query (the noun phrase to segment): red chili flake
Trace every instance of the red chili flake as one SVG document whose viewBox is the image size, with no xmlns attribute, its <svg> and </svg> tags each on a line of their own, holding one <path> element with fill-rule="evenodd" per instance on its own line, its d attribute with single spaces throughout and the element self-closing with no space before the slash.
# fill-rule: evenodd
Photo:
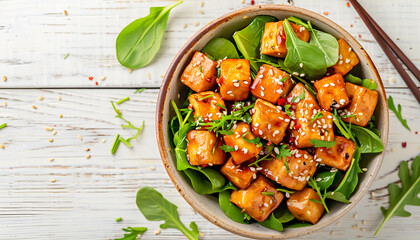
<svg viewBox="0 0 420 240">
<path fill-rule="evenodd" d="M 218 78 L 216 81 L 218 85 L 221 85 L 223 81 L 223 79 L 222 78 Z"/>
<path fill-rule="evenodd" d="M 272 141 L 269 141 L 267 144 L 267 146 L 271 145 L 272 143 Z"/>
<path fill-rule="evenodd" d="M 327 16 L 328 16 L 329 12 L 328 14 L 328 11 L 325 11 L 323 14 Z"/>
<path fill-rule="evenodd" d="M 360 34 L 357 36 L 360 38 L 363 36 Z"/>
<path fill-rule="evenodd" d="M 286 101 L 286 99 L 282 98 L 281 97 L 278 101 L 278 105 L 283 106 L 285 105 Z"/>
<path fill-rule="evenodd" d="M 407 142 L 402 142 L 402 147 L 405 148 L 406 148 L 407 144 Z"/>
<path fill-rule="evenodd" d="M 52 125 L 55 127 L 56 127 L 56 125 Z"/>
<path fill-rule="evenodd" d="M 346 7 L 350 7 L 350 3 L 348 1 L 346 5 L 348 6 Z"/>
<path fill-rule="evenodd" d="M 92 76 L 87 79 L 92 80 L 93 80 L 93 77 Z"/>
<path fill-rule="evenodd" d="M 255 1 L 253 0 L 251 0 L 251 5 L 254 5 L 255 3 Z"/>
<path fill-rule="evenodd" d="M 301 124 L 298 123 L 294 125 L 294 128 L 297 130 L 301 128 Z"/>
<path fill-rule="evenodd" d="M 203 118 L 204 122 L 210 122 L 209 117 L 206 116 Z"/>
<path fill-rule="evenodd" d="M 353 24 L 351 24 L 350 27 L 353 27 Z"/>
<path fill-rule="evenodd" d="M 98 85 L 98 82 L 95 82 L 96 85 Z"/>
<path fill-rule="evenodd" d="M 208 165 L 209 164 L 200 165 L 204 168 L 208 166 Z"/>
<path fill-rule="evenodd" d="M 289 140 L 288 140 L 290 144 L 293 144 L 296 139 L 294 137 L 290 137 Z"/>
<path fill-rule="evenodd" d="M 415 131 L 415 134 L 418 134 L 418 131 Z"/>
</svg>

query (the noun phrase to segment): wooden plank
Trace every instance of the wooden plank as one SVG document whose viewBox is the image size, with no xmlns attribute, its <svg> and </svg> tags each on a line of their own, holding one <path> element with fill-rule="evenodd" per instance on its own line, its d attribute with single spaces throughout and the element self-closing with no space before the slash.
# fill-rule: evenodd
<svg viewBox="0 0 420 240">
<path fill-rule="evenodd" d="M 26 88 L 73 87 L 160 87 L 161 80 L 173 57 L 192 34 L 205 24 L 227 12 L 250 5 L 250 0 L 243 5 L 240 0 L 233 1 L 217 0 L 206 0 L 203 9 L 200 6 L 201 1 L 187 0 L 172 11 L 161 50 L 151 65 L 130 73 L 119 64 L 115 56 L 115 39 L 124 26 L 135 19 L 147 15 L 150 7 L 168 5 L 174 1 L 147 1 L 143 0 L 129 1 L 102 1 L 98 0 L 74 2 L 62 1 L 48 1 L 36 2 L 28 0 L 2 0 L 0 4 L 0 51 L 2 55 L 0 62 L 0 76 L 6 75 L 8 79 L 6 83 L 0 82 L 1 88 Z M 393 39 L 400 38 L 397 43 L 416 65 L 420 67 L 420 49 L 417 45 L 419 34 L 414 23 L 420 21 L 420 2 L 405 0 L 396 2 L 392 0 L 361 1 L 367 9 Z M 296 6 L 307 8 L 319 13 L 328 12 L 328 17 L 340 24 L 358 39 L 372 57 L 387 87 L 404 87 L 405 85 L 357 15 L 353 8 L 348 8 L 344 1 L 312 1 L 294 0 Z M 260 0 L 256 4 L 275 3 L 286 3 L 286 1 Z M 104 76 L 108 78 L 104 81 L 98 80 Z M 68 16 L 64 16 L 64 10 L 68 11 Z M 93 81 L 87 80 L 90 76 L 94 77 Z M 63 59 L 68 52 L 68 59 Z M 197 22 L 199 26 L 193 26 Z M 201 9 L 204 14 L 199 13 Z"/>
<path fill-rule="evenodd" d="M 0 131 L 0 144 L 5 144 L 5 149 L 0 149 L 0 239 L 72 239 L 76 237 L 84 239 L 109 239 L 122 236 L 121 228 L 129 226 L 146 226 L 150 229 L 142 239 L 181 239 L 180 233 L 174 230 L 163 230 L 161 235 L 156 236 L 152 234 L 159 227 L 159 223 L 146 221 L 135 205 L 135 194 L 138 189 L 145 186 L 151 186 L 162 192 L 164 196 L 177 205 L 182 219 L 186 224 L 195 220 L 204 235 L 203 239 L 243 239 L 216 227 L 194 212 L 178 193 L 170 181 L 161 163 L 156 144 L 154 132 L 154 116 L 157 90 L 147 90 L 140 94 L 134 94 L 134 89 L 102 90 L 4 90 L 0 91 L 0 123 L 7 122 L 9 126 Z M 395 102 L 403 105 L 403 113 L 412 129 L 412 133 L 405 130 L 391 112 L 390 141 L 384 163 L 377 179 L 371 189 L 375 194 L 375 200 L 368 194 L 353 211 L 338 221 L 341 225 L 333 225 L 309 237 L 316 239 L 329 238 L 332 230 L 334 238 L 370 238 L 382 219 L 379 207 L 387 205 L 388 198 L 385 188 L 388 184 L 397 180 L 396 168 L 401 160 L 408 160 L 420 152 L 420 140 L 414 131 L 419 131 L 420 107 L 406 89 L 388 89 L 387 92 L 394 97 Z M 114 113 L 109 101 L 121 99 L 128 96 L 132 99 L 118 106 L 126 118 L 138 125 L 145 119 L 146 126 L 132 150 L 121 144 L 116 155 L 109 154 L 113 139 L 118 132 L 130 137 L 132 132 L 120 130 L 120 119 L 114 118 Z M 420 217 L 420 208 L 406 207 L 413 215 L 409 218 L 393 218 L 378 236 L 382 239 L 394 239 L 402 235 L 407 239 L 416 239 Z M 58 132 L 55 136 L 43 128 L 47 126 L 52 127 Z M 114 221 L 119 217 L 125 219 L 120 224 Z M 403 141 L 407 142 L 407 148 L 400 146 Z M 55 179 L 56 183 L 49 183 L 50 179 Z M 7 107 L 3 107 L 3 102 L 7 102 Z M 82 135 L 82 142 L 77 136 Z M 48 158 L 55 158 L 52 163 Z M 359 229 L 352 229 L 357 224 Z M 42 102 L 37 98 L 43 96 Z M 47 140 L 53 138 L 52 144 Z M 90 147 L 90 152 L 84 150 Z M 92 157 L 86 160 L 88 154 Z M 60 102 L 58 96 L 63 97 Z"/>
</svg>

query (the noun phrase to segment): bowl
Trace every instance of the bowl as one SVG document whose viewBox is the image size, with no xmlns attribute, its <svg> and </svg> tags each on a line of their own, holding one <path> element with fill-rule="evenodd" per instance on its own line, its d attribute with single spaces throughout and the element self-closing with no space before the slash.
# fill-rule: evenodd
<svg viewBox="0 0 420 240">
<path fill-rule="evenodd" d="M 174 100 L 179 106 L 186 98 L 187 87 L 182 84 L 179 79 L 184 69 L 191 59 L 194 52 L 199 51 L 213 38 L 218 37 L 230 38 L 234 32 L 247 26 L 256 15 L 270 15 L 282 19 L 290 16 L 294 16 L 311 21 L 312 25 L 316 28 L 329 33 L 338 38 L 343 38 L 347 41 L 361 61 L 354 70 L 358 77 L 374 79 L 378 86 L 379 99 L 375 114 L 378 128 L 381 133 L 381 139 L 386 150 L 389 124 L 387 102 L 384 87 L 377 70 L 367 53 L 354 37 L 337 24 L 321 15 L 305 9 L 292 6 L 270 4 L 246 7 L 226 14 L 214 20 L 202 28 L 190 38 L 177 54 L 167 70 L 158 96 L 155 123 L 158 146 L 162 160 L 168 174 L 176 188 L 187 202 L 200 214 L 209 221 L 226 230 L 242 236 L 259 239 L 277 239 L 299 237 L 319 230 L 336 221 L 350 211 L 361 199 L 367 192 L 374 180 L 379 170 L 386 151 L 379 154 L 364 154 L 359 166 L 369 169 L 365 173 L 359 175 L 359 184 L 350 199 L 351 204 L 345 204 L 334 202 L 330 205 L 330 214 L 324 214 L 317 224 L 308 227 L 287 229 L 283 232 L 272 230 L 257 224 L 246 225 L 235 222 L 227 217 L 218 204 L 217 197 L 197 194 L 186 180 L 176 168 L 176 158 L 171 148 L 168 133 L 168 123 L 175 114 L 169 101 Z"/>
</svg>

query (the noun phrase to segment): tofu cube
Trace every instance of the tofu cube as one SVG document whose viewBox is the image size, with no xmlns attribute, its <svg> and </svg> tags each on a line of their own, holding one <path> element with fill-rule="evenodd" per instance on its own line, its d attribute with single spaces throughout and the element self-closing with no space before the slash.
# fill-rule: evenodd
<svg viewBox="0 0 420 240">
<path fill-rule="evenodd" d="M 352 117 L 343 118 L 343 121 L 347 122 L 364 127 L 367 125 L 373 114 L 375 110 L 378 99 L 378 93 L 374 90 L 370 90 L 364 87 L 356 85 L 346 82 L 346 89 L 350 99 L 351 99 L 351 104 L 340 113 L 340 115 L 357 115 Z"/>
<path fill-rule="evenodd" d="M 249 90 L 251 84 L 250 65 L 249 60 L 243 59 L 226 59 L 221 62 L 221 73 L 220 78 L 216 81 L 220 86 L 220 92 L 223 100 L 232 101 L 240 101 L 244 100 L 248 98 Z"/>
<path fill-rule="evenodd" d="M 265 27 L 261 45 L 261 53 L 263 54 L 270 55 L 276 57 L 285 58 L 287 54 L 287 49 L 285 44 L 286 40 L 286 35 L 284 30 L 283 21 L 277 22 L 269 22 L 265 24 Z M 294 32 L 299 39 L 308 43 L 310 38 L 310 34 L 305 27 L 302 27 L 290 22 Z"/>
<path fill-rule="evenodd" d="M 292 156 L 280 159 L 276 158 L 271 160 L 262 161 L 260 165 L 262 169 L 261 172 L 262 173 L 269 178 L 285 187 L 292 189 L 298 190 L 302 190 L 305 186 L 310 177 L 313 176 L 316 170 L 316 161 L 314 161 L 313 156 L 304 150 L 298 149 L 291 150 Z M 287 164 L 286 166 L 285 161 Z"/>
<path fill-rule="evenodd" d="M 323 204 L 311 201 L 310 199 L 318 200 L 319 201 L 321 200 L 319 196 L 316 191 L 310 188 L 306 188 L 301 191 L 295 192 L 287 201 L 287 206 L 291 213 L 299 220 L 309 222 L 313 224 L 316 224 L 322 215 L 324 210 Z"/>
<path fill-rule="evenodd" d="M 223 115 L 224 109 L 217 105 L 225 106 L 225 104 L 220 95 L 221 94 L 210 91 L 206 91 L 208 92 L 203 92 L 190 95 L 188 99 L 190 103 L 189 108 L 192 108 L 194 112 L 194 116 L 197 118 L 202 116 L 204 120 L 216 120 L 220 119 Z"/>
<path fill-rule="evenodd" d="M 225 135 L 224 138 L 225 144 L 236 149 L 235 151 L 230 152 L 231 155 L 235 164 L 240 164 L 256 156 L 260 153 L 263 148 L 263 146 L 257 147 L 257 145 L 246 141 L 244 138 L 250 140 L 255 139 L 254 135 L 251 132 L 251 127 L 246 123 L 242 122 L 237 125 L 237 127 L 232 135 Z"/>
<path fill-rule="evenodd" d="M 184 71 L 181 77 L 181 82 L 183 83 L 196 92 L 201 92 L 215 89 L 217 86 L 216 81 L 217 75 L 217 71 L 216 69 L 217 63 L 209 58 L 203 53 L 199 52 L 195 52 L 191 61 Z"/>
<path fill-rule="evenodd" d="M 255 176 L 256 178 L 257 171 L 253 168 L 248 167 L 247 163 L 245 163 L 241 165 L 236 164 L 233 162 L 233 158 L 232 157 L 228 159 L 228 161 L 221 167 L 220 171 L 228 180 L 238 187 L 238 188 L 243 189 L 247 188 L 251 183 L 252 179 L 253 181 Z"/>
<path fill-rule="evenodd" d="M 243 210 L 258 222 L 262 222 L 269 217 L 269 216 L 280 204 L 284 200 L 284 195 L 280 192 L 278 192 L 274 186 L 263 176 L 259 175 L 255 181 L 245 190 L 233 191 L 231 195 L 231 202 L 233 203 Z"/>
<path fill-rule="evenodd" d="M 276 104 L 281 97 L 285 97 L 290 91 L 294 87 L 294 82 L 289 74 L 277 68 L 267 64 L 263 64 L 260 68 L 256 76 L 250 89 L 251 93 L 258 98 L 263 99 L 274 104 Z M 285 78 L 288 77 L 286 80 L 280 81 Z"/>
<path fill-rule="evenodd" d="M 286 131 L 291 119 L 286 113 L 280 110 L 274 105 L 268 102 L 261 99 L 257 99 L 254 106 L 253 110 L 252 121 L 252 132 L 254 135 L 266 140 L 270 141 L 278 145 L 283 139 L 285 135 Z"/>
<path fill-rule="evenodd" d="M 327 141 L 333 141 L 334 137 L 333 124 L 333 119 L 332 114 L 326 111 L 322 111 L 317 103 L 317 101 L 303 85 L 299 82 L 289 94 L 286 99 L 286 103 L 291 105 L 292 115 L 294 117 L 293 121 L 290 125 L 290 135 L 289 142 L 293 144 L 298 148 L 304 148 L 311 147 L 314 145 L 310 141 L 311 139 L 315 139 Z M 318 114 L 319 111 L 322 115 L 322 117 L 317 119 L 311 123 L 312 119 Z"/>
<path fill-rule="evenodd" d="M 339 48 L 339 56 L 340 56 L 338 61 L 335 65 L 328 69 L 331 74 L 339 73 L 344 76 L 346 74 L 355 66 L 359 63 L 359 60 L 357 56 L 352 50 L 352 49 L 344 39 L 340 39 L 338 40 Z"/>
<path fill-rule="evenodd" d="M 196 166 L 198 165 L 203 166 L 221 165 L 225 163 L 227 157 L 225 152 L 218 147 L 223 145 L 223 141 L 221 138 L 217 138 L 215 134 L 211 132 L 204 130 L 192 130 L 188 132 L 187 137 L 188 142 L 187 147 L 187 154 L 190 164 Z M 213 148 L 215 149 L 213 155 Z"/>
<path fill-rule="evenodd" d="M 336 168 L 342 171 L 347 171 L 351 163 L 353 154 L 356 148 L 356 144 L 353 141 L 340 136 L 335 136 L 336 144 L 332 147 L 328 149 L 323 147 L 316 148 L 316 152 L 315 155 L 317 159 L 321 159 L 320 163 L 332 167 Z"/>
<path fill-rule="evenodd" d="M 315 82 L 314 85 L 317 91 L 317 97 L 321 107 L 327 111 L 332 111 L 333 108 L 340 109 L 346 107 L 350 102 L 346 90 L 345 86 L 345 82 L 341 74 L 338 73 Z"/>
</svg>

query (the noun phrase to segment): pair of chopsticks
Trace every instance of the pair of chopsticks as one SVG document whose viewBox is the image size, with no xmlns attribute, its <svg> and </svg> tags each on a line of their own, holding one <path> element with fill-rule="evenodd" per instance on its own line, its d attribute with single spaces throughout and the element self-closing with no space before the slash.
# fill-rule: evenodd
<svg viewBox="0 0 420 240">
<path fill-rule="evenodd" d="M 416 98 L 420 104 L 420 91 L 398 60 L 396 56 L 401 60 L 415 77 L 420 81 L 420 71 L 408 58 L 394 42 L 390 38 L 375 21 L 358 2 L 357 0 L 349 0 L 352 4 L 368 28 L 395 68 Z"/>
</svg>

